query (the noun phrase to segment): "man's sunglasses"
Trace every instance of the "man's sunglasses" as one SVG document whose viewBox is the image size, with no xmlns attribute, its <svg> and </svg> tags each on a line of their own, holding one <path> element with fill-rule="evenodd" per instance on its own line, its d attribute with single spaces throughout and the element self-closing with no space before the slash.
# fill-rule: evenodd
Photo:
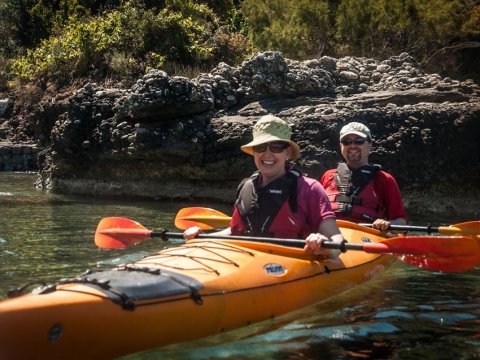
<svg viewBox="0 0 480 360">
<path fill-rule="evenodd" d="M 341 143 L 346 146 L 350 145 L 353 143 L 356 145 L 363 145 L 367 140 L 363 138 L 356 138 L 352 140 L 348 138 L 346 139 L 341 140 Z"/>
<path fill-rule="evenodd" d="M 284 142 L 270 142 L 272 143 L 268 143 L 257 145 L 252 147 L 253 151 L 257 153 L 262 153 L 266 151 L 267 147 L 269 148 L 272 153 L 280 153 L 284 151 L 288 146 L 289 148 L 289 144 Z"/>
</svg>

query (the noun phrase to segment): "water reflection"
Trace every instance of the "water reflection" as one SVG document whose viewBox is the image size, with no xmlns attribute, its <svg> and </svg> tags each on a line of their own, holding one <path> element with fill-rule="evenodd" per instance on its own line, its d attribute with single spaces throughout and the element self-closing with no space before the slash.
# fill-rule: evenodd
<svg viewBox="0 0 480 360">
<path fill-rule="evenodd" d="M 35 174 L 17 173 L 0 173 L 0 210 L 2 215 L 0 219 L 0 290 L 0 298 L 5 296 L 7 289 L 26 282 L 39 281 L 53 282 L 59 278 L 74 276 L 88 268 L 99 266 L 111 266 L 119 257 L 123 261 L 131 261 L 173 243 L 160 244 L 160 239 L 149 240 L 140 246 L 122 250 L 99 250 L 93 242 L 95 229 L 102 217 L 113 216 L 129 217 L 152 229 L 165 228 L 175 230 L 173 222 L 176 213 L 180 208 L 193 205 L 177 202 L 120 201 L 49 194 L 34 188 Z"/>
</svg>

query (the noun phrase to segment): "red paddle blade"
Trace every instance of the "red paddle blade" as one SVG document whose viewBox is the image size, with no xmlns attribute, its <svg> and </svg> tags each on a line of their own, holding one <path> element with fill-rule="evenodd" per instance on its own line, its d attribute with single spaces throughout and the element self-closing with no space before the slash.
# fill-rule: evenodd
<svg viewBox="0 0 480 360">
<path fill-rule="evenodd" d="M 480 221 L 468 221 L 470 222 L 466 222 L 453 225 L 453 227 L 459 228 L 461 230 L 461 234 L 464 235 L 471 236 L 475 236 L 480 239 Z"/>
<path fill-rule="evenodd" d="M 231 218 L 227 215 L 219 211 L 213 209 L 200 207 L 189 207 L 183 208 L 177 213 L 175 220 L 175 226 L 180 229 L 184 230 L 188 228 L 193 226 L 197 226 L 204 230 L 211 230 L 215 229 L 228 227 L 230 223 Z"/>
<path fill-rule="evenodd" d="M 151 231 L 147 229 L 140 224 L 127 218 L 117 217 L 108 217 L 101 220 L 97 228 L 95 235 L 95 244 L 101 248 L 123 248 L 143 242 L 145 238 L 151 237 Z"/>
<path fill-rule="evenodd" d="M 455 272 L 466 271 L 472 269 L 480 264 L 480 243 L 475 239 L 470 237 L 456 236 L 406 236 L 382 240 L 381 243 L 387 246 L 392 254 L 399 255 L 400 259 L 410 264 L 418 267 L 424 269 L 448 272 Z"/>
</svg>

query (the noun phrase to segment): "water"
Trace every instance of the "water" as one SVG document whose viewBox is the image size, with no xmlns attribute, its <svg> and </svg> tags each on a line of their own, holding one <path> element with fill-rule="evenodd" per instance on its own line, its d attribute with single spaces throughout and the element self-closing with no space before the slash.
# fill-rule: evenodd
<svg viewBox="0 0 480 360">
<path fill-rule="evenodd" d="M 123 360 L 191 359 L 380 359 L 448 359 L 469 360 L 480 359 L 480 268 L 468 272 L 451 274 L 426 271 L 398 262 L 392 268 L 373 280 L 336 297 L 279 318 L 208 338 L 124 357 Z M 117 264 L 133 261 L 167 245 L 155 238 L 138 246 L 120 250 L 99 250 L 93 242 L 96 225 L 105 216 L 123 216 L 133 219 L 150 229 L 166 228 L 177 232 L 172 222 L 177 211 L 184 206 L 209 206 L 228 213 L 229 205 L 192 203 L 112 201 L 81 197 L 52 195 L 33 188 L 35 174 L 15 173 L 0 173 L 0 299 L 5 298 L 8 289 L 29 283 L 53 282 L 61 278 L 75 276 L 88 268 L 113 266 Z M 411 219 L 412 223 L 421 225 L 428 221 L 436 225 L 440 222 L 434 219 Z M 452 223 L 476 219 L 450 219 Z"/>
</svg>

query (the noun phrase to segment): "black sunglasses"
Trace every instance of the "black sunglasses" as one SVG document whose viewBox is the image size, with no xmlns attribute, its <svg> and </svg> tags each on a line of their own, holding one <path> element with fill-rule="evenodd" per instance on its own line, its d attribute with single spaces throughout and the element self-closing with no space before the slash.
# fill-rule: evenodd
<svg viewBox="0 0 480 360">
<path fill-rule="evenodd" d="M 363 145 L 367 140 L 368 139 L 360 138 L 356 138 L 352 140 L 348 138 L 346 139 L 341 140 L 341 143 L 346 146 L 350 145 L 353 143 L 356 145 Z"/>
<path fill-rule="evenodd" d="M 257 153 L 262 153 L 266 151 L 267 147 L 269 148 L 272 153 L 280 153 L 284 151 L 285 149 L 289 147 L 289 144 L 284 142 L 270 142 L 272 143 L 268 143 L 257 145 L 252 147 L 253 151 Z"/>
</svg>

